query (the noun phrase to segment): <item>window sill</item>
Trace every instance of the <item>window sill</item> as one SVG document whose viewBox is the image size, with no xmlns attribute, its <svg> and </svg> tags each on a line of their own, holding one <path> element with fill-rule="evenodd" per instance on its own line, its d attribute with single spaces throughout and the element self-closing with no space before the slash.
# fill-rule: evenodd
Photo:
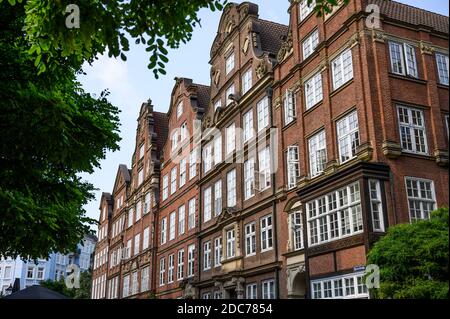
<svg viewBox="0 0 450 319">
<path fill-rule="evenodd" d="M 298 121 L 297 120 L 295 117 L 292 121 L 287 124 L 284 125 L 282 129 L 283 131 L 286 130 L 291 127 L 295 125 L 294 124 Z"/>
<path fill-rule="evenodd" d="M 263 250 L 262 248 L 261 253 L 265 253 L 268 252 L 273 251 L 273 247 L 266 249 Z"/>
<path fill-rule="evenodd" d="M 415 78 L 411 76 L 399 74 L 394 73 L 390 72 L 389 71 L 389 75 L 390 77 L 402 80 L 404 80 L 420 84 L 426 85 L 428 82 L 425 80 L 419 78 Z"/>
<path fill-rule="evenodd" d="M 447 84 L 437 83 L 438 88 L 447 89 L 448 91 L 449 87 L 449 84 Z"/>
<path fill-rule="evenodd" d="M 323 103 L 323 98 L 322 100 L 318 102 L 309 108 L 307 110 L 305 107 L 305 112 L 304 110 L 303 115 L 306 115 L 313 112 L 316 109 L 320 107 Z"/>
</svg>

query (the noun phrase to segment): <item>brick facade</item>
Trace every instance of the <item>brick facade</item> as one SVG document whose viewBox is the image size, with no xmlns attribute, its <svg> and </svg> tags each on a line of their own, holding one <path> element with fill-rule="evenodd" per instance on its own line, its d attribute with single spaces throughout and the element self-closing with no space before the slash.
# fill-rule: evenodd
<svg viewBox="0 0 450 319">
<path fill-rule="evenodd" d="M 290 26 L 259 19 L 258 6 L 248 3 L 226 5 L 220 21 L 217 34 L 211 48 L 211 87 L 193 83 L 190 79 L 176 78 L 168 114 L 157 113 L 149 103 L 142 105 L 132 168 L 119 167 L 113 193 L 102 195 L 100 226 L 108 234 L 98 244 L 95 255 L 101 262 L 94 267 L 94 282 L 102 287 L 93 294 L 94 298 L 136 297 L 181 298 L 362 298 L 369 297 L 360 279 L 368 250 L 389 226 L 427 217 L 429 211 L 440 206 L 448 206 L 448 73 L 442 72 L 445 62 L 448 70 L 448 17 L 390 1 L 372 0 L 352 0 L 348 5 L 336 7 L 332 13 L 320 17 L 309 11 L 302 1 L 290 1 Z M 139 200 L 144 203 L 147 192 L 151 198 L 150 209 L 128 225 L 128 216 L 134 216 Z M 381 18 L 375 27 L 367 23 L 374 15 L 365 9 L 370 3 L 378 6 Z M 131 239 L 132 252 L 114 263 L 111 254 L 118 249 L 124 251 Z M 142 242 L 147 226 L 149 242 L 145 250 Z M 139 252 L 134 254 L 134 239 L 141 240 Z M 149 270 L 148 281 L 142 279 L 143 268 Z M 198 161 L 192 166 L 189 162 L 193 151 Z M 146 151 L 142 159 L 140 153 L 142 142 Z M 117 220 L 124 225 L 117 231 Z"/>
</svg>

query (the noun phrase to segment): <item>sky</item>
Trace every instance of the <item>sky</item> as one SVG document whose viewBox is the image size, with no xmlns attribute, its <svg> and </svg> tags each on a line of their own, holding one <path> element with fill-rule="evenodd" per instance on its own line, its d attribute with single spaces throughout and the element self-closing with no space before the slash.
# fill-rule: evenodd
<svg viewBox="0 0 450 319">
<path fill-rule="evenodd" d="M 86 92 L 98 94 L 105 89 L 110 89 L 109 101 L 120 109 L 121 137 L 120 150 L 115 152 L 107 152 L 106 157 L 101 163 L 101 167 L 96 169 L 93 174 L 84 174 L 80 176 L 91 183 L 98 189 L 95 193 L 96 198 L 84 207 L 91 218 L 98 219 L 99 213 L 99 203 L 102 192 L 112 192 L 117 170 L 120 163 L 131 167 L 131 159 L 134 149 L 138 113 L 143 102 L 151 98 L 155 111 L 167 112 L 175 77 L 183 77 L 190 78 L 196 83 L 210 85 L 210 74 L 209 55 L 211 46 L 217 32 L 221 12 L 212 12 L 208 9 L 202 9 L 199 14 L 202 26 L 195 29 L 191 41 L 176 50 L 169 50 L 169 62 L 166 66 L 167 75 L 161 76 L 157 81 L 153 75 L 152 71 L 147 69 L 149 56 L 144 47 L 132 44 L 127 55 L 127 62 L 102 56 L 91 65 L 84 66 L 85 75 L 78 77 Z M 289 4 L 288 0 L 251 0 L 258 5 L 260 18 L 284 24 L 289 24 L 289 16 L 287 10 Z M 400 0 L 400 2 L 449 16 L 449 4 L 447 0 Z"/>
</svg>

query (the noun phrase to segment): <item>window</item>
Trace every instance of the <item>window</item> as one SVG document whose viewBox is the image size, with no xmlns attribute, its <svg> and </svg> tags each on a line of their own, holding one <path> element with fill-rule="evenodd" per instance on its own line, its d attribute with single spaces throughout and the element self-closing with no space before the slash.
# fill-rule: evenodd
<svg viewBox="0 0 450 319">
<path fill-rule="evenodd" d="M 204 244 L 203 257 L 203 262 L 204 270 L 209 270 L 211 267 L 211 242 L 209 241 Z"/>
<path fill-rule="evenodd" d="M 204 172 L 206 173 L 210 171 L 212 167 L 212 146 L 213 145 L 210 144 L 206 145 L 203 151 L 204 165 Z"/>
<path fill-rule="evenodd" d="M 150 228 L 148 227 L 146 227 L 143 232 L 143 250 L 147 249 L 149 247 L 150 235 L 149 237 Z"/>
<path fill-rule="evenodd" d="M 236 204 L 236 169 L 233 169 L 233 170 L 227 173 L 227 206 L 230 207 L 234 207 Z"/>
<path fill-rule="evenodd" d="M 261 219 L 260 224 L 261 222 L 261 251 L 263 252 L 272 249 L 273 243 L 273 239 L 272 220 L 272 216 L 270 215 Z"/>
<path fill-rule="evenodd" d="M 403 44 L 395 42 L 389 42 L 389 46 L 391 62 L 391 69 L 393 73 L 403 75 L 408 75 L 417 78 L 418 76 L 415 48 L 410 45 L 405 43 Z"/>
<path fill-rule="evenodd" d="M 142 159 L 144 157 L 145 151 L 145 145 L 144 143 L 140 145 L 139 150 L 139 159 Z"/>
<path fill-rule="evenodd" d="M 275 299 L 275 289 L 274 280 L 267 280 L 262 282 L 262 299 Z"/>
<path fill-rule="evenodd" d="M 28 266 L 27 271 L 27 279 L 33 279 L 34 277 L 34 266 Z"/>
<path fill-rule="evenodd" d="M 194 228 L 195 226 L 195 203 L 196 201 L 194 197 L 193 199 L 189 200 L 188 206 L 189 205 L 188 210 L 189 208 L 188 215 L 188 228 L 189 230 Z"/>
<path fill-rule="evenodd" d="M 343 163 L 355 157 L 357 152 L 357 149 L 360 143 L 359 138 L 358 116 L 356 111 L 354 111 L 337 122 L 337 131 L 338 145 L 340 158 L 340 162 Z"/>
<path fill-rule="evenodd" d="M 185 230 L 185 207 L 184 205 L 180 207 L 179 206 L 178 215 L 178 235 L 180 235 L 184 234 Z"/>
<path fill-rule="evenodd" d="M 299 250 L 303 248 L 303 233 L 302 216 L 300 211 L 296 211 L 290 214 L 290 222 L 292 238 L 293 249 L 295 250 Z"/>
<path fill-rule="evenodd" d="M 260 191 L 262 191 L 270 187 L 271 186 L 271 182 L 270 153 L 270 149 L 271 148 L 267 147 L 260 151 L 259 152 L 258 156 L 259 162 L 259 185 Z"/>
<path fill-rule="evenodd" d="M 303 60 L 307 59 L 314 51 L 317 47 L 319 43 L 319 33 L 317 29 L 310 34 L 302 43 L 303 55 Z"/>
<path fill-rule="evenodd" d="M 128 213 L 128 227 L 131 227 L 133 225 L 134 219 L 134 210 L 135 209 L 131 208 Z"/>
<path fill-rule="evenodd" d="M 136 214 L 135 221 L 136 223 L 139 219 L 140 221 L 142 209 L 142 204 L 140 200 L 139 200 L 136 205 Z"/>
<path fill-rule="evenodd" d="M 351 274 L 327 278 L 311 281 L 312 295 L 313 299 L 345 299 L 368 298 L 368 291 L 363 279 L 365 273 L 353 273 Z"/>
<path fill-rule="evenodd" d="M 326 151 L 326 147 L 325 132 L 323 129 L 322 131 L 316 134 L 308 140 L 308 145 L 309 143 L 310 170 L 311 178 L 321 174 L 324 171 L 327 159 Z"/>
<path fill-rule="evenodd" d="M 196 172 L 197 166 L 196 167 L 197 158 L 197 154 L 196 150 L 194 150 L 190 153 L 189 160 L 189 180 L 196 176 Z"/>
<path fill-rule="evenodd" d="M 162 286 L 165 284 L 165 257 L 162 257 L 160 260 L 160 268 L 159 285 Z"/>
<path fill-rule="evenodd" d="M 152 194 L 148 193 L 145 195 L 144 206 L 144 214 L 146 214 L 150 212 L 151 202 L 151 195 Z"/>
<path fill-rule="evenodd" d="M 144 292 L 149 290 L 150 277 L 149 279 L 149 267 L 144 267 L 141 271 L 141 290 L 139 291 Z"/>
<path fill-rule="evenodd" d="M 129 275 L 125 275 L 123 281 L 123 298 L 125 298 L 129 296 L 130 292 L 130 279 Z"/>
<path fill-rule="evenodd" d="M 214 184 L 214 208 L 215 216 L 221 215 L 220 214 L 222 210 L 222 181 L 220 180 Z"/>
<path fill-rule="evenodd" d="M 226 106 L 229 106 L 233 101 L 234 100 L 230 99 L 230 95 L 234 95 L 235 93 L 235 88 L 233 83 L 226 91 Z"/>
<path fill-rule="evenodd" d="M 140 243 L 140 234 L 136 234 L 134 237 L 134 255 L 137 255 L 139 253 Z"/>
<path fill-rule="evenodd" d="M 218 165 L 219 164 L 222 162 L 222 139 L 220 135 L 219 137 L 215 138 L 214 143 L 214 165 Z"/>
<path fill-rule="evenodd" d="M 291 90 L 286 90 L 284 102 L 284 121 L 285 125 L 287 125 L 296 119 L 296 104 L 295 95 L 293 91 Z"/>
<path fill-rule="evenodd" d="M 254 195 L 255 183 L 254 159 L 253 157 L 248 159 L 248 160 L 244 162 L 244 199 L 246 200 L 250 198 Z"/>
<path fill-rule="evenodd" d="M 180 141 L 183 142 L 187 137 L 188 132 L 187 131 L 187 123 L 185 122 L 181 125 L 180 134 Z"/>
<path fill-rule="evenodd" d="M 299 150 L 298 146 L 289 146 L 287 152 L 287 171 L 288 185 L 288 189 L 296 188 L 298 180 L 300 176 L 299 152 Z"/>
<path fill-rule="evenodd" d="M 267 96 L 260 101 L 257 104 L 257 119 L 258 133 L 260 132 L 269 125 L 269 104 Z"/>
<path fill-rule="evenodd" d="M 178 281 L 183 279 L 184 277 L 184 249 L 182 249 L 178 251 L 178 258 L 177 275 L 177 279 Z"/>
<path fill-rule="evenodd" d="M 335 91 L 337 89 L 347 82 L 353 79 L 353 75 L 352 56 L 351 49 L 347 49 L 331 62 L 332 68 L 333 87 Z"/>
<path fill-rule="evenodd" d="M 361 208 L 359 183 L 356 182 L 347 186 L 320 197 L 307 203 L 307 211 L 308 235 L 309 245 L 311 246 L 333 241 L 362 232 L 363 230 L 363 224 Z"/>
<path fill-rule="evenodd" d="M 165 175 L 163 178 L 163 188 L 162 199 L 163 201 L 167 199 L 168 197 L 168 190 L 169 192 L 168 186 L 169 188 L 168 183 L 168 175 Z"/>
<path fill-rule="evenodd" d="M 185 185 L 186 181 L 186 158 L 185 158 L 180 161 L 180 171 L 179 182 L 179 186 L 180 188 Z"/>
<path fill-rule="evenodd" d="M 304 20 L 311 12 L 313 12 L 315 5 L 316 5 L 315 0 L 313 0 L 310 2 L 312 3 L 308 5 L 308 0 L 301 0 L 300 5 L 299 3 L 300 8 L 299 9 L 300 21 Z"/>
<path fill-rule="evenodd" d="M 450 125 L 450 118 L 448 114 L 444 116 L 445 120 L 445 124 L 447 136 L 448 139 L 450 137 L 450 133 L 449 129 Z"/>
<path fill-rule="evenodd" d="M 44 274 L 45 270 L 44 267 L 38 267 L 37 270 L 37 280 L 43 280 L 44 278 Z M 8 267 L 5 269 L 5 273 L 6 275 L 6 271 Z"/>
<path fill-rule="evenodd" d="M 372 223 L 374 231 L 379 231 L 384 232 L 384 221 L 382 204 L 381 197 L 380 180 L 369 179 L 368 183 L 369 185 L 370 200 L 370 204 L 372 216 Z"/>
<path fill-rule="evenodd" d="M 243 95 L 247 92 L 249 91 L 252 86 L 252 70 L 251 68 L 247 70 L 242 77 L 242 91 Z"/>
<path fill-rule="evenodd" d="M 222 247 L 222 238 L 220 237 L 214 240 L 215 245 L 214 256 L 214 265 L 215 267 L 219 267 L 221 265 Z"/>
<path fill-rule="evenodd" d="M 204 293 L 202 295 L 202 299 L 211 299 L 211 293 L 209 292 Z"/>
<path fill-rule="evenodd" d="M 219 100 L 214 104 L 214 108 L 215 112 L 218 108 L 221 108 L 221 100 Z"/>
<path fill-rule="evenodd" d="M 438 71 L 439 83 L 445 85 L 449 85 L 449 56 L 444 54 L 436 53 L 436 59 L 437 67 Z"/>
<path fill-rule="evenodd" d="M 322 81 L 322 76 L 320 71 L 314 75 L 309 79 L 305 82 L 305 90 L 306 108 L 307 110 L 311 108 L 318 103 L 323 100 Z"/>
<path fill-rule="evenodd" d="M 213 295 L 214 299 L 222 299 L 222 295 L 220 291 L 214 291 L 214 297 Z"/>
<path fill-rule="evenodd" d="M 187 277 L 193 277 L 194 275 L 194 259 L 195 245 L 190 245 L 188 248 L 188 270 Z"/>
<path fill-rule="evenodd" d="M 132 279 L 131 294 L 133 295 L 138 293 L 138 275 L 137 271 L 134 271 L 132 274 Z"/>
<path fill-rule="evenodd" d="M 169 241 L 175 239 L 176 221 L 176 214 L 175 212 L 171 212 L 169 216 Z"/>
<path fill-rule="evenodd" d="M 251 283 L 253 284 L 247 284 L 246 287 L 246 298 L 249 299 L 257 299 L 257 284 L 255 283 Z"/>
<path fill-rule="evenodd" d="M 227 75 L 234 69 L 235 59 L 235 55 L 233 52 L 231 55 L 226 58 L 226 75 Z"/>
<path fill-rule="evenodd" d="M 235 230 L 233 229 L 229 229 L 231 230 L 226 231 L 226 254 L 227 258 L 231 258 L 235 256 Z"/>
<path fill-rule="evenodd" d="M 177 167 L 173 167 L 171 171 L 171 194 L 174 194 L 176 192 L 177 184 L 176 179 L 177 181 Z"/>
<path fill-rule="evenodd" d="M 428 153 L 426 137 L 426 133 L 424 119 L 424 115 L 422 110 L 417 109 L 398 105 L 398 111 L 399 125 L 400 131 L 401 143 L 403 151 L 422 154 L 426 154 Z"/>
<path fill-rule="evenodd" d="M 165 216 L 161 221 L 161 245 L 165 244 L 167 240 L 167 220 Z"/>
<path fill-rule="evenodd" d="M 247 224 L 245 227 L 245 237 L 246 243 L 245 241 L 246 252 L 246 256 L 251 256 L 256 254 L 256 226 L 255 222 L 254 222 Z"/>
<path fill-rule="evenodd" d="M 168 283 L 172 283 L 174 280 L 174 254 L 170 254 L 168 260 L 168 277 L 167 279 Z"/>
<path fill-rule="evenodd" d="M 125 260 L 126 259 L 127 259 L 131 257 L 132 240 L 130 238 L 127 242 L 127 245 L 124 251 Z"/>
<path fill-rule="evenodd" d="M 178 146 L 178 131 L 177 129 L 173 131 L 171 136 L 172 146 L 172 151 L 176 150 Z"/>
<path fill-rule="evenodd" d="M 143 182 L 144 177 L 144 173 L 143 169 L 140 169 L 138 172 L 138 185 L 141 185 Z"/>
<path fill-rule="evenodd" d="M 177 119 L 179 119 L 183 113 L 183 102 L 180 102 L 177 106 Z"/>
<path fill-rule="evenodd" d="M 211 220 L 211 198 L 212 192 L 211 187 L 209 187 L 204 190 L 204 222 L 209 222 L 207 221 Z"/>
<path fill-rule="evenodd" d="M 236 141 L 236 136 L 235 123 L 232 124 L 226 128 L 226 155 L 228 155 L 232 153 L 235 149 Z"/>
<path fill-rule="evenodd" d="M 429 180 L 416 178 L 412 177 L 406 177 L 406 186 L 410 218 L 412 222 L 417 220 L 428 219 L 430 218 L 430 213 L 434 210 L 436 205 L 434 188 L 433 181 Z"/>
<path fill-rule="evenodd" d="M 246 142 L 250 140 L 253 136 L 253 109 L 251 109 L 246 113 L 244 114 L 243 119 L 243 141 Z"/>
</svg>

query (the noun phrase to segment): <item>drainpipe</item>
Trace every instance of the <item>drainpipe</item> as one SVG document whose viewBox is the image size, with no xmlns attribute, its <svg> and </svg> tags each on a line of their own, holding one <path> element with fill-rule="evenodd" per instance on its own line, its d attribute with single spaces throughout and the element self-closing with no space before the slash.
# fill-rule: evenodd
<svg viewBox="0 0 450 319">
<path fill-rule="evenodd" d="M 278 226 L 277 219 L 277 213 L 275 197 L 276 191 L 275 178 L 276 174 L 272 172 L 271 176 L 272 192 L 273 201 L 272 199 L 273 221 L 273 229 L 275 230 L 273 233 L 273 237 L 275 256 L 275 261 L 277 262 L 279 258 L 278 255 L 278 241 L 277 230 L 278 232 L 277 224 Z M 270 86 L 266 91 L 266 96 L 267 94 L 269 107 L 272 110 L 270 118 L 270 128 L 273 128 L 274 124 L 273 115 L 273 105 L 272 101 L 273 95 L 273 90 Z M 279 299 L 280 293 L 280 282 L 279 284 L 280 278 L 278 266 L 275 271 L 275 297 Z M 270 137 L 270 143 L 272 143 L 272 137 Z M 270 144 L 272 152 L 273 154 L 273 148 Z M 277 143 L 276 139 L 274 143 Z M 273 167 L 273 162 L 272 165 Z"/>
</svg>

